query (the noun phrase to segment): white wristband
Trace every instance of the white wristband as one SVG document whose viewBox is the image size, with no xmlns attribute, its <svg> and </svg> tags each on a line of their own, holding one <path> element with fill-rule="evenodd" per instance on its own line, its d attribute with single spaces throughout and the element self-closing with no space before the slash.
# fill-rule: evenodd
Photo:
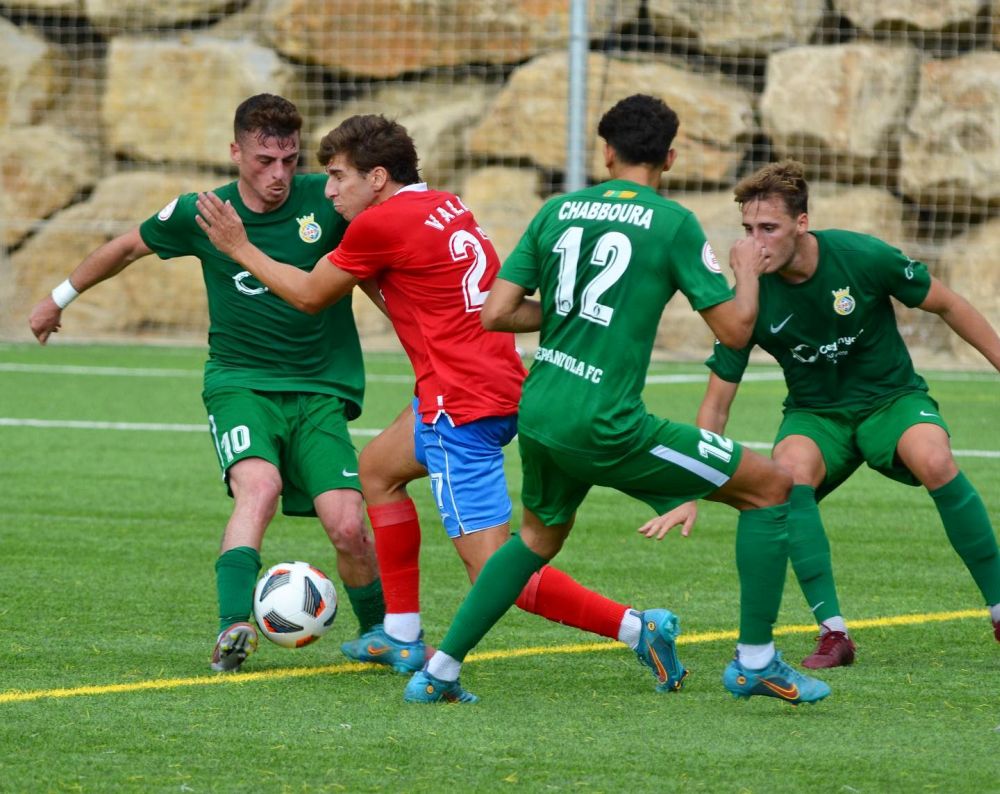
<svg viewBox="0 0 1000 794">
<path fill-rule="evenodd" d="M 66 308 L 80 293 L 74 288 L 69 279 L 67 279 L 52 290 L 51 296 L 53 300 L 60 309 Z"/>
</svg>

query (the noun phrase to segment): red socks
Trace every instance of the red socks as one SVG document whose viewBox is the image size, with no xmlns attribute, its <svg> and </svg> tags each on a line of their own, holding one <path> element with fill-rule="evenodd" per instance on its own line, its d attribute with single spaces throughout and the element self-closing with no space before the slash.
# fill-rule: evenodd
<svg viewBox="0 0 1000 794">
<path fill-rule="evenodd" d="M 617 640 L 623 616 L 629 608 L 581 585 L 559 569 L 547 565 L 533 575 L 516 601 L 516 605 L 523 610 L 557 622 Z"/>
<path fill-rule="evenodd" d="M 367 513 L 373 530 L 377 557 L 387 613 L 415 613 L 420 611 L 419 598 L 419 558 L 421 534 L 417 511 L 411 499 L 367 507 Z"/>
</svg>

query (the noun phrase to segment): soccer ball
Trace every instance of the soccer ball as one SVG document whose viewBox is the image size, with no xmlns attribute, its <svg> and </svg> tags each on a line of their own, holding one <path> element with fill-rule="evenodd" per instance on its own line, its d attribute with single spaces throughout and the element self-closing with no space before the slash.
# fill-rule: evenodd
<svg viewBox="0 0 1000 794">
<path fill-rule="evenodd" d="M 255 620 L 262 633 L 271 641 L 283 647 L 301 647 L 315 641 L 329 630 L 336 616 L 338 603 L 334 584 L 323 572 L 306 562 L 295 561 L 276 564 L 263 575 L 256 585 L 253 602 Z"/>
</svg>

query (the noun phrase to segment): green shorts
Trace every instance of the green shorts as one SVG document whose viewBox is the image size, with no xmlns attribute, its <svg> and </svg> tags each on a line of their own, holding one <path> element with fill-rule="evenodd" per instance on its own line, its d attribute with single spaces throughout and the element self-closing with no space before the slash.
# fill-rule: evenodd
<svg viewBox="0 0 1000 794">
<path fill-rule="evenodd" d="M 826 477 L 817 489 L 817 499 L 821 499 L 837 488 L 863 463 L 891 479 L 910 485 L 921 484 L 898 458 L 896 451 L 901 435 L 912 426 L 923 423 L 938 425 L 950 434 L 946 423 L 940 415 L 937 402 L 924 391 L 912 391 L 896 396 L 869 414 L 846 412 L 818 414 L 800 409 L 791 409 L 786 412 L 776 437 L 775 445 L 789 435 L 801 435 L 812 439 L 820 449 L 826 468 Z"/>
<path fill-rule="evenodd" d="M 261 458 L 277 466 L 283 481 L 282 510 L 285 515 L 316 516 L 313 500 L 325 491 L 345 488 L 360 491 L 357 452 L 352 443 L 347 426 L 345 402 L 336 396 L 312 393 L 255 391 L 250 389 L 224 388 L 203 395 L 214 446 L 225 478 L 231 465 L 246 458 Z"/>
<path fill-rule="evenodd" d="M 570 520 L 592 486 L 596 485 L 614 488 L 647 504 L 660 515 L 687 501 L 707 496 L 726 483 L 738 467 L 744 449 L 731 440 L 686 424 L 676 423 L 649 416 L 640 444 L 626 453 L 608 456 L 567 452 L 554 449 L 522 433 L 518 435 L 523 474 L 522 503 L 547 525 L 561 524 Z"/>
</svg>

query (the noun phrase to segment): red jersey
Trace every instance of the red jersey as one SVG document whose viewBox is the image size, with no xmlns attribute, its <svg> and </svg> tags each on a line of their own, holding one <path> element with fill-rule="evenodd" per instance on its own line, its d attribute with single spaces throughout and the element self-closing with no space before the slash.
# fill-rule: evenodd
<svg viewBox="0 0 1000 794">
<path fill-rule="evenodd" d="M 424 422 L 430 422 L 444 412 L 456 426 L 489 416 L 508 416 L 516 413 L 525 371 L 510 333 L 485 331 L 478 315 L 501 265 L 496 250 L 467 207 L 452 193 L 428 190 L 422 185 L 409 185 L 384 202 L 365 209 L 351 221 L 339 246 L 328 255 L 329 262 L 360 279 L 375 277 L 394 328 L 414 368 L 419 411 Z"/>
</svg>

